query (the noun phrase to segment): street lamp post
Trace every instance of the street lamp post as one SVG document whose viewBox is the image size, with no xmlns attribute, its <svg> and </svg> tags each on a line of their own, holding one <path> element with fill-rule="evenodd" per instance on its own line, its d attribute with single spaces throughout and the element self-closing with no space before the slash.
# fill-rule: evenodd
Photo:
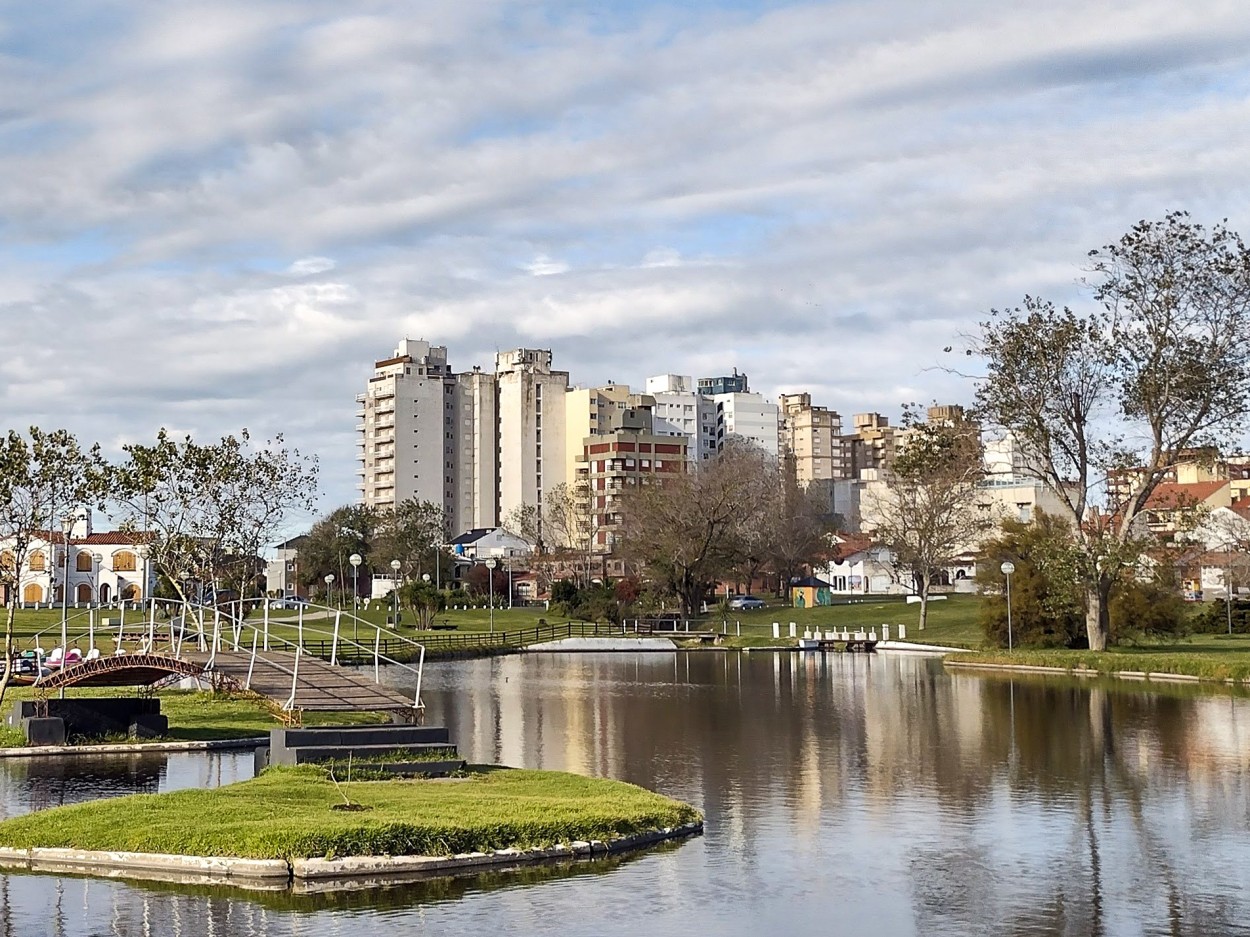
<svg viewBox="0 0 1250 937">
<path fill-rule="evenodd" d="M 1004 575 L 1006 579 L 1007 623 L 1008 648 L 1010 652 L 1013 648 L 1012 617 L 1011 592 L 1011 576 L 1015 571 L 1015 565 L 1010 561 L 1005 561 L 1000 565 L 1000 570 Z"/>
<path fill-rule="evenodd" d="M 389 564 L 393 572 L 393 587 L 392 591 L 393 601 L 393 615 L 392 624 L 397 628 L 399 624 L 398 605 L 399 573 L 402 563 L 397 559 L 393 559 Z"/>
<path fill-rule="evenodd" d="M 498 562 L 493 558 L 485 560 L 485 565 L 488 570 L 488 585 L 490 608 L 490 631 L 493 635 L 494 615 L 493 584 L 493 572 Z"/>
<path fill-rule="evenodd" d="M 432 578 L 429 573 L 422 573 L 421 578 L 427 588 Z M 431 625 L 433 620 L 434 615 L 437 611 L 437 598 L 434 598 L 434 609 L 428 612 Z M 418 614 L 417 626 L 422 628 L 423 624 L 421 620 L 422 616 Z M 423 602 L 428 600 L 428 597 L 423 596 Z"/>
<path fill-rule="evenodd" d="M 62 614 L 61 633 L 62 663 L 67 650 L 67 632 L 68 610 L 70 534 L 72 530 L 74 521 L 70 516 L 61 520 L 61 528 L 63 533 L 64 557 L 64 563 L 62 597 Z"/>
<path fill-rule="evenodd" d="M 349 563 L 351 564 L 353 572 L 353 641 L 357 640 L 359 598 L 358 583 L 358 570 L 363 558 L 359 553 L 352 553 L 349 557 Z"/>
<path fill-rule="evenodd" d="M 103 563 L 104 557 L 100 552 L 92 553 L 93 567 L 95 571 L 93 589 L 95 596 L 99 604 L 102 582 Z M 120 589 L 116 597 L 120 600 Z M 118 581 L 120 584 L 120 577 Z"/>
<path fill-rule="evenodd" d="M 436 591 L 441 591 L 441 585 L 440 581 L 441 571 L 441 550 L 442 544 L 441 541 L 435 544 L 435 554 L 434 558 L 435 574 L 435 583 Z"/>
<path fill-rule="evenodd" d="M 324 581 L 327 588 L 327 605 L 333 605 L 333 597 L 332 588 L 335 577 L 333 573 L 325 574 Z"/>
</svg>

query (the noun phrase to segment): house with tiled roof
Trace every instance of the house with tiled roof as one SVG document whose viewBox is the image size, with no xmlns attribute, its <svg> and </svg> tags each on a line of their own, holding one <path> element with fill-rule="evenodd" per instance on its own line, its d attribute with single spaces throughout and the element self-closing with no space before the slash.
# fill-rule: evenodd
<svg viewBox="0 0 1250 937">
<path fill-rule="evenodd" d="M 1149 531 L 1157 536 L 1172 538 L 1198 528 L 1214 510 L 1230 508 L 1233 502 L 1231 486 L 1227 480 L 1212 480 L 1186 483 L 1164 483 L 1157 486 L 1145 503 L 1142 516 Z"/>
<path fill-rule="evenodd" d="M 830 593 L 845 595 L 903 593 L 910 591 L 896 581 L 889 549 L 863 534 L 844 533 L 832 535 L 829 562 L 823 566 L 813 567 L 813 575 L 826 582 Z"/>
<path fill-rule="evenodd" d="M 94 531 L 90 514 L 82 514 L 75 520 L 66 537 L 64 531 L 42 531 L 37 534 L 28 550 L 16 584 L 20 602 L 32 605 L 61 603 L 64 586 L 68 583 L 68 605 L 112 604 L 120 600 L 137 603 L 152 593 L 155 573 L 147 559 L 147 538 L 143 533 L 114 530 Z M 0 541 L 0 563 L 12 567 L 15 561 L 12 545 Z M 0 600 L 8 601 L 8 586 L 0 584 Z"/>
</svg>

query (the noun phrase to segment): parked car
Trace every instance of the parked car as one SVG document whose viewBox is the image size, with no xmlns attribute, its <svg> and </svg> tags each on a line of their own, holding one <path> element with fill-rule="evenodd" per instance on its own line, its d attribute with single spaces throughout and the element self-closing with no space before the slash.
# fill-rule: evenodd
<svg viewBox="0 0 1250 937">
<path fill-rule="evenodd" d="M 730 599 L 728 607 L 732 610 L 738 610 L 761 609 L 765 607 L 766 603 L 760 598 L 750 595 L 738 595 Z"/>
</svg>

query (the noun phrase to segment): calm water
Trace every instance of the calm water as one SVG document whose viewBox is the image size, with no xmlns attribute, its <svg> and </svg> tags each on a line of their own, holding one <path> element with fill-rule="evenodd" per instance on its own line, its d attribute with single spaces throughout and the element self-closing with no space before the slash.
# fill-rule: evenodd
<svg viewBox="0 0 1250 937">
<path fill-rule="evenodd" d="M 948 675 L 931 659 L 880 656 L 702 655 L 539 655 L 437 665 L 426 673 L 430 722 L 444 722 L 469 758 L 623 778 L 692 802 L 707 814 L 706 836 L 625 860 L 331 896 L 298 896 L 36 876 L 0 876 L 0 935 L 276 934 L 351 935 L 543 933 L 630 935 L 740 934 L 1019 935 L 1250 934 L 1250 701 L 1220 693 L 1135 691 L 1131 688 Z M 95 796 L 229 782 L 252 771 L 248 755 L 96 760 L 84 779 L 74 763 L 0 762 L 0 812 L 8 815 Z"/>
</svg>

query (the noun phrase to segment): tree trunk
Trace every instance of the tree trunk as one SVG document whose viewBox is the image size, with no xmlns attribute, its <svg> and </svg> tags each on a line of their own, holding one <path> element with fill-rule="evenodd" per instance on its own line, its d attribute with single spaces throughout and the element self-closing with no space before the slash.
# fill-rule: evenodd
<svg viewBox="0 0 1250 937">
<path fill-rule="evenodd" d="M 920 596 L 920 614 L 918 628 L 921 632 L 925 630 L 927 622 L 929 591 L 928 582 L 922 582 L 919 592 Z"/>
<path fill-rule="evenodd" d="M 11 682 L 14 653 L 14 630 L 16 601 L 12 599 L 7 605 L 4 648 L 4 669 L 3 676 L 0 676 L 0 705 L 2 705 L 4 697 Z"/>
<path fill-rule="evenodd" d="M 1086 588 L 1086 624 L 1089 649 L 1095 651 L 1102 651 L 1106 649 L 1109 633 L 1109 600 L 1110 584 L 1108 580 L 1100 576 L 1096 583 Z"/>
</svg>

